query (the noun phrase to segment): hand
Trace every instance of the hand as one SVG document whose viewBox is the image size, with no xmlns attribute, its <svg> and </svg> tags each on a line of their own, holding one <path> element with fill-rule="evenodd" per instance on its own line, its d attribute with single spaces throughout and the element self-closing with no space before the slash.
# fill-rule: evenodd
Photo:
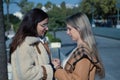
<svg viewBox="0 0 120 80">
<path fill-rule="evenodd" d="M 55 69 L 56 67 L 61 65 L 60 62 L 61 61 L 57 58 L 53 59 L 52 58 L 52 63 L 54 66 Z"/>
</svg>

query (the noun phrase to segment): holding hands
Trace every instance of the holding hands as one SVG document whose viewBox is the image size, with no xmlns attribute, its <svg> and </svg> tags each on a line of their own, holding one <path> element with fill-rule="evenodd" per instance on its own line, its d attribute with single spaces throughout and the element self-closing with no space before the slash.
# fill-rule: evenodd
<svg viewBox="0 0 120 80">
<path fill-rule="evenodd" d="M 61 64 L 60 59 L 56 58 L 54 59 L 52 59 L 52 64 L 53 64 L 55 69 L 63 68 L 61 66 Z"/>
</svg>

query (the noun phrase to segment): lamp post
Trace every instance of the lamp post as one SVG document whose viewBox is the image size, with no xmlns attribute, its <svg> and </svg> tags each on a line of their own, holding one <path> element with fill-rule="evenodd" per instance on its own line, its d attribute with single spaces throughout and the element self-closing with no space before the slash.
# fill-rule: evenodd
<svg viewBox="0 0 120 80">
<path fill-rule="evenodd" d="M 92 17 L 92 27 L 95 27 L 94 18 L 94 3 L 92 1 L 91 5 L 91 9 Z"/>
<path fill-rule="evenodd" d="M 120 28 L 120 24 L 119 17 L 120 17 L 119 13 L 120 5 L 120 1 L 117 0 L 116 6 L 117 8 L 117 24 L 116 28 Z"/>
</svg>

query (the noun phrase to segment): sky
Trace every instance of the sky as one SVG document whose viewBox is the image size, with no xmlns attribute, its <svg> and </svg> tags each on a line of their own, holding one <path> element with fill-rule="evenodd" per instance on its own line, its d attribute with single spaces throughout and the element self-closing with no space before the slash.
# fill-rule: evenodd
<svg viewBox="0 0 120 80">
<path fill-rule="evenodd" d="M 42 5 L 46 4 L 47 1 L 49 1 L 55 4 L 59 4 L 57 5 L 61 4 L 61 2 L 65 1 L 66 4 L 76 5 L 77 4 L 82 0 L 28 0 L 28 1 L 36 3 L 34 4 L 40 3 L 44 4 Z M 13 13 L 19 12 L 20 8 L 15 4 L 11 4 L 10 7 L 9 12 L 10 14 Z M 3 5 L 4 9 L 4 14 L 6 14 L 6 4 Z M 19 1 L 21 0 L 16 0 Z"/>
</svg>

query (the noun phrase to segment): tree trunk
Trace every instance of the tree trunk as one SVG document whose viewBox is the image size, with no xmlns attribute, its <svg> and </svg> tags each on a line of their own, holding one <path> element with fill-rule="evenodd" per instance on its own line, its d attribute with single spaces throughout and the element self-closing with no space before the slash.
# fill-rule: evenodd
<svg viewBox="0 0 120 80">
<path fill-rule="evenodd" d="M 7 69 L 7 56 L 5 48 L 5 30 L 3 16 L 3 2 L 4 1 L 0 0 L 0 80 L 8 80 Z"/>
</svg>

